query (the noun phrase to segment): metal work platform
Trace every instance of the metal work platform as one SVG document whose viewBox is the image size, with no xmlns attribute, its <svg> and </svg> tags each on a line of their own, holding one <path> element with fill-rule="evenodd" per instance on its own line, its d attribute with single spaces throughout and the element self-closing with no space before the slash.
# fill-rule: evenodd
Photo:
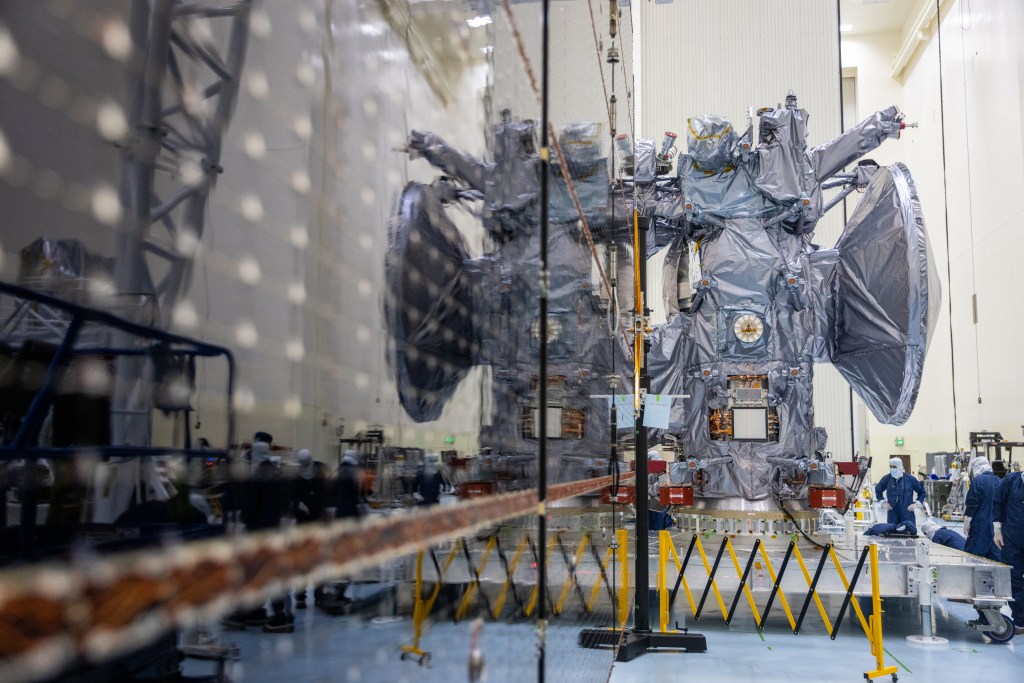
<svg viewBox="0 0 1024 683">
<path fill-rule="evenodd" d="M 683 573 L 696 598 L 710 589 L 709 574 L 714 572 L 714 585 L 727 601 L 739 591 L 742 572 L 735 569 L 722 540 L 728 538 L 738 567 L 748 567 L 745 585 L 759 610 L 768 603 L 774 587 L 774 571 L 781 573 L 778 588 L 785 595 L 804 597 L 808 592 L 811 573 L 816 575 L 814 590 L 819 597 L 843 597 L 848 593 L 844 578 L 854 576 L 865 548 L 870 544 L 878 545 L 878 575 L 880 594 L 885 599 L 915 599 L 920 606 L 923 637 L 932 637 L 931 603 L 936 596 L 973 605 L 980 618 L 972 626 L 995 640 L 1011 639 L 999 610 L 1010 598 L 1010 566 L 931 543 L 927 538 L 864 537 L 858 532 L 831 536 L 827 534 L 721 532 L 708 529 L 697 534 L 702 543 L 701 554 L 691 551 Z M 623 586 L 632 587 L 623 567 L 629 568 L 635 555 L 631 525 L 624 526 L 630 539 L 625 563 L 617 552 L 617 562 L 611 562 L 612 533 L 609 513 L 579 514 L 559 529 L 559 514 L 552 517 L 553 534 L 548 547 L 548 580 L 554 601 L 552 614 L 575 609 L 615 611 L 607 599 L 597 597 L 600 592 L 617 602 L 616 592 Z M 476 584 L 484 600 L 497 600 L 513 583 L 525 596 L 535 589 L 536 576 L 529 562 L 510 562 L 501 558 L 487 533 L 457 549 L 458 560 L 449 563 L 441 579 L 445 584 L 462 585 Z M 528 530 L 509 525 L 493 531 L 508 554 L 519 546 L 535 559 L 538 549 L 527 540 Z M 670 537 L 680 560 L 686 555 L 695 533 L 688 530 L 673 532 Z M 671 623 L 692 623 L 693 610 L 684 609 L 685 599 L 673 599 Z M 649 564 L 651 577 L 659 575 L 659 536 L 650 534 Z M 678 567 L 669 561 L 664 575 L 667 586 L 677 585 Z M 871 595 L 870 581 L 856 583 L 851 595 L 865 598 Z M 844 577 L 827 560 L 826 543 L 831 545 Z M 433 583 L 438 574 L 425 562 L 423 580 Z M 785 572 L 787 554 L 799 552 L 803 572 L 794 558 Z M 708 600 L 704 618 L 710 613 L 715 600 Z M 439 560 L 452 549 L 437 548 Z M 736 528 L 748 526 L 737 520 Z M 760 561 L 767 554 L 768 562 Z"/>
</svg>

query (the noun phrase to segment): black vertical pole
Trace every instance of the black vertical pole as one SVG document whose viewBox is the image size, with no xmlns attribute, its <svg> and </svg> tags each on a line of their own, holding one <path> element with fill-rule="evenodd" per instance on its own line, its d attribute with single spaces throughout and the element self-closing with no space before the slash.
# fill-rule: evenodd
<svg viewBox="0 0 1024 683">
<path fill-rule="evenodd" d="M 543 0 L 542 9 L 541 117 L 540 174 L 540 266 L 539 335 L 538 422 L 538 538 L 539 542 L 537 579 L 538 583 L 537 636 L 538 648 L 538 683 L 544 683 L 545 675 L 546 602 L 546 558 L 547 538 L 546 521 L 547 447 L 547 384 L 548 290 L 549 282 L 548 259 L 548 238 L 549 224 L 548 187 L 550 163 L 549 136 L 549 18 L 550 0 Z"/>
<path fill-rule="evenodd" d="M 648 443 L 646 429 L 643 425 L 644 409 L 642 401 L 635 425 L 636 499 L 636 549 L 635 572 L 636 585 L 635 596 L 636 614 L 634 624 L 634 630 L 641 633 L 650 631 L 649 590 L 649 544 L 648 513 L 648 462 L 647 455 Z M 637 311 L 637 316 L 646 319 L 648 312 L 646 304 L 646 244 L 650 217 L 640 216 L 638 220 L 638 253 L 633 256 L 639 261 L 640 277 L 640 291 L 644 302 L 642 311 Z M 642 391 L 650 388 L 650 378 L 647 371 L 647 354 L 649 343 L 645 338 L 643 344 L 643 359 L 640 369 L 640 387 Z M 636 320 L 634 324 L 643 325 L 641 320 Z"/>
<path fill-rule="evenodd" d="M 617 257 L 610 256 L 618 253 L 615 241 L 612 237 L 609 241 L 609 257 L 606 261 L 609 271 L 609 315 L 611 319 L 610 334 L 611 351 L 610 410 L 610 453 L 609 474 L 614 474 L 613 484 L 611 488 L 613 516 L 613 536 L 614 534 L 614 510 L 615 500 L 618 495 L 617 427 L 616 384 L 617 326 L 616 310 L 617 298 Z M 615 90 L 615 63 L 609 55 L 611 79 L 610 158 L 610 171 L 609 176 L 612 180 L 609 184 L 608 203 L 610 207 L 610 225 L 616 226 L 615 199 L 614 194 L 615 179 L 618 175 L 616 160 L 617 113 L 614 106 Z M 610 17 L 610 29 L 617 31 L 617 17 L 612 13 Z M 616 553 L 612 553 L 613 573 Z M 616 34 L 612 32 L 611 37 L 613 42 Z M 612 12 L 617 8 L 613 3 Z"/>
<path fill-rule="evenodd" d="M 612 522 L 612 546 L 616 544 L 616 503 L 619 493 L 619 470 L 617 449 L 618 429 L 618 421 L 616 401 L 617 387 L 616 363 L 618 326 L 617 309 L 617 247 L 613 236 L 609 241 L 607 262 L 609 273 L 609 314 L 611 322 L 609 340 L 611 346 L 610 407 L 610 423 L 609 427 L 610 449 L 609 474 L 613 476 L 611 490 Z M 614 187 L 618 172 L 616 161 L 617 112 L 615 106 L 615 62 L 613 58 L 614 42 L 617 32 L 617 3 L 612 0 L 609 15 L 609 30 L 611 41 L 607 61 L 610 65 L 611 78 L 610 123 L 610 177 L 608 202 L 611 209 L 611 226 L 616 226 Z M 611 556 L 612 579 L 613 585 L 618 575 L 617 560 L 618 553 L 613 550 Z M 616 589 L 612 587 L 613 605 Z M 614 610 L 611 623 L 615 623 Z"/>
</svg>

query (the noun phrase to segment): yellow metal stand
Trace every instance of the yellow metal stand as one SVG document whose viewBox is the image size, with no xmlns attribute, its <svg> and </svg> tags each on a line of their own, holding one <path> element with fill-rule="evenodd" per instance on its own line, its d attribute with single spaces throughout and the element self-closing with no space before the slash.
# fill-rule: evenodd
<svg viewBox="0 0 1024 683">
<path fill-rule="evenodd" d="M 412 645 L 405 645 L 401 647 L 401 659 L 405 659 L 410 655 L 418 657 L 421 665 L 426 664 L 430 658 L 430 652 L 420 649 L 420 642 L 424 629 L 424 625 L 441 590 L 443 575 L 452 564 L 458 548 L 457 543 L 449 553 L 441 573 L 438 577 L 430 597 L 426 599 L 423 598 L 423 573 L 422 569 L 423 551 L 417 553 L 415 584 L 415 597 L 413 618 L 414 628 L 414 637 Z"/>
<path fill-rule="evenodd" d="M 813 598 L 827 631 L 831 633 L 833 628 L 822 602 L 816 590 L 813 590 Z M 797 560 L 809 589 L 813 585 L 813 581 L 802 556 L 799 550 L 799 546 L 794 546 L 794 556 Z"/>
<path fill-rule="evenodd" d="M 628 561 L 628 545 L 629 539 L 628 532 L 624 529 L 620 529 L 616 532 L 618 560 L 621 576 L 618 593 L 618 609 L 617 620 L 619 629 L 625 629 L 630 610 L 630 575 Z"/>
<path fill-rule="evenodd" d="M 599 596 L 602 585 L 600 581 L 595 581 L 589 597 L 586 604 L 585 610 L 588 614 L 592 612 L 595 604 Z M 599 570 L 602 576 L 607 572 L 608 568 L 611 563 L 611 559 L 615 551 L 611 548 L 608 548 L 601 562 Z"/>
<path fill-rule="evenodd" d="M 882 613 L 878 573 L 878 546 L 873 544 L 869 548 L 871 578 L 872 612 L 870 618 L 865 616 L 856 598 L 852 596 L 850 604 L 870 644 L 872 654 L 876 660 L 876 669 L 864 674 L 865 679 L 870 680 L 888 675 L 897 680 L 898 667 L 885 665 L 881 617 Z M 661 531 L 659 535 L 659 560 L 656 585 L 659 597 L 660 633 L 669 632 L 670 593 L 667 571 L 669 560 L 674 561 L 677 571 L 683 571 L 670 531 Z M 845 590 L 850 591 L 850 582 L 834 549 L 831 545 L 827 551 Z M 760 554 L 772 583 L 777 583 L 777 574 L 764 544 L 759 547 Z M 813 583 L 810 572 L 798 548 L 794 544 L 793 554 L 809 588 Z M 826 629 L 831 633 L 833 627 L 818 593 L 814 590 L 812 595 Z M 791 627 L 796 632 L 797 625 L 785 595 L 780 586 L 777 594 Z M 694 536 L 694 544 L 707 572 L 711 575 L 711 568 L 699 536 Z M 726 539 L 726 546 L 738 577 L 742 578 L 743 574 L 738 558 L 730 540 Z M 761 619 L 748 586 L 744 583 L 738 590 L 743 590 L 749 602 L 757 623 L 762 626 Z M 689 601 L 691 612 L 697 614 L 693 597 L 685 576 L 680 576 L 680 583 Z M 728 619 L 725 605 L 716 581 L 712 580 L 711 585 L 724 617 Z"/>
<path fill-rule="evenodd" d="M 752 594 L 746 582 L 742 582 L 744 577 L 743 572 L 741 568 L 736 554 L 730 540 L 727 538 L 726 542 L 728 551 L 733 562 L 737 577 L 741 582 L 742 589 L 746 596 L 755 619 L 755 623 L 761 623 L 761 618 Z"/>
<path fill-rule="evenodd" d="M 871 636 L 871 629 L 854 595 L 851 599 L 851 605 L 865 634 L 870 640 Z M 834 549 L 834 547 L 830 547 L 830 556 L 836 569 L 845 590 L 849 591 L 850 585 L 837 554 Z M 872 549 L 877 553 L 877 546 Z M 873 568 L 871 573 L 874 574 Z"/>
<path fill-rule="evenodd" d="M 618 563 L 619 585 L 614 598 L 617 628 L 591 629 L 594 633 L 581 635 L 581 644 L 586 647 L 595 638 L 605 645 L 617 643 L 608 639 L 626 627 L 631 609 L 631 582 L 628 531 L 621 529 L 616 532 L 616 541 L 599 560 L 602 574 L 614 560 Z M 885 665 L 882 625 L 882 607 L 879 584 L 877 544 L 868 545 L 871 578 L 872 614 L 867 618 L 854 596 L 849 603 L 869 641 L 876 668 L 863 674 L 870 681 L 888 675 L 897 681 L 898 667 Z M 453 546 L 443 565 L 437 565 L 438 575 L 429 596 L 424 597 L 423 551 L 417 554 L 415 574 L 415 597 L 413 613 L 414 635 L 412 644 L 401 646 L 401 658 L 418 657 L 421 665 L 429 661 L 430 653 L 420 647 L 426 622 L 439 595 L 444 578 L 460 549 L 466 550 L 461 541 Z M 659 532 L 659 558 L 656 586 L 659 597 L 659 634 L 677 634 L 670 626 L 670 591 L 667 568 L 670 560 L 674 562 L 691 610 L 695 615 L 696 606 L 671 534 L 668 530 Z M 530 546 L 528 537 L 524 535 L 519 541 L 507 569 L 505 584 L 490 611 L 490 618 L 500 618 L 515 569 Z M 479 589 L 475 583 L 470 583 L 455 614 L 457 619 L 464 617 Z M 850 582 L 834 549 L 829 546 L 828 554 L 845 589 L 850 592 Z M 558 614 L 576 583 L 571 575 L 563 584 L 553 613 Z M 745 593 L 757 624 L 763 628 L 762 619 L 746 580 L 737 588 Z M 483 571 L 498 543 L 493 535 L 488 541 L 476 571 Z M 726 538 L 725 544 L 738 578 L 746 578 L 730 539 Z M 761 544 L 758 549 L 773 584 L 777 583 L 777 575 L 765 546 Z M 809 588 L 814 583 L 798 548 L 794 544 L 793 553 Z M 575 550 L 574 565 L 578 567 L 591 539 L 585 532 Z M 832 632 L 833 628 L 816 590 L 811 593 L 827 631 Z M 692 540 L 708 574 L 712 576 L 710 562 L 698 535 Z M 796 632 L 796 625 L 788 602 L 780 586 L 777 593 L 790 625 Z M 725 620 L 730 618 L 716 581 L 712 577 L 710 584 Z M 597 582 L 583 608 L 590 612 L 601 587 Z M 538 592 L 536 585 L 524 612 L 528 617 L 536 607 Z M 553 537 L 543 551 L 549 556 L 557 541 Z M 859 576 L 864 560 L 863 554 L 855 577 Z M 739 597 L 733 596 L 733 610 Z M 678 635 L 659 635 L 663 639 Z"/>
<path fill-rule="evenodd" d="M 871 644 L 871 652 L 875 656 L 876 664 L 875 670 L 864 673 L 864 678 L 869 681 L 890 674 L 893 682 L 897 681 L 898 666 L 885 666 L 882 626 L 882 614 L 878 572 L 878 560 L 877 545 L 873 543 L 870 547 L 870 560 L 872 583 L 872 613 L 870 619 L 871 628 L 868 634 Z"/>
<path fill-rule="evenodd" d="M 667 577 L 667 567 L 670 556 L 674 562 L 678 572 L 683 569 L 669 531 L 664 530 L 659 533 L 659 567 L 656 579 L 656 588 L 659 594 L 660 632 L 668 632 L 669 615 L 669 593 Z M 742 588 L 755 617 L 756 623 L 760 623 L 761 618 L 752 594 L 747 584 L 743 583 Z M 692 614 L 696 616 L 696 604 L 686 578 L 682 575 L 680 582 L 687 597 Z M 727 537 L 726 544 L 738 578 L 743 578 L 743 572 L 731 542 Z M 724 618 L 728 620 L 728 612 L 716 581 L 712 580 L 711 585 Z M 694 543 L 709 575 L 712 571 L 699 537 L 695 537 Z M 774 572 L 762 546 L 761 551 L 774 581 Z M 788 605 L 783 595 L 782 602 L 791 622 L 793 621 Z"/>
<path fill-rule="evenodd" d="M 681 572 L 682 566 L 674 546 L 670 532 L 662 529 L 659 533 L 659 568 L 656 579 L 656 585 L 659 595 L 659 626 L 660 632 L 667 632 L 670 614 L 669 603 L 669 590 L 667 584 L 667 565 L 670 555 L 674 562 L 677 570 Z M 688 599 L 692 614 L 696 612 L 696 606 L 685 575 L 681 579 L 681 584 Z"/>
<path fill-rule="evenodd" d="M 539 584 L 536 584 L 533 589 L 527 605 L 524 610 L 525 617 L 530 617 L 536 607 L 539 593 Z M 547 561 L 550 557 L 551 552 L 555 545 L 555 540 L 553 537 L 549 539 L 545 552 L 545 561 Z"/>
</svg>

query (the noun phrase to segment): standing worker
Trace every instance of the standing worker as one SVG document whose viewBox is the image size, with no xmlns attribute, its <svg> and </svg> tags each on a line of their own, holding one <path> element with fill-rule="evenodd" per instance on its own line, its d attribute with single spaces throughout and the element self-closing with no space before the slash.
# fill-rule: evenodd
<svg viewBox="0 0 1024 683">
<path fill-rule="evenodd" d="M 273 439 L 272 435 L 264 431 L 258 431 L 253 434 L 252 444 L 244 455 L 245 462 L 250 465 L 250 468 L 255 468 L 259 463 L 253 461 L 257 459 L 254 455 L 254 447 L 256 444 L 265 443 L 269 447 L 271 447 L 273 443 Z"/>
<path fill-rule="evenodd" d="M 335 519 L 352 518 L 357 518 L 361 516 L 360 504 L 362 481 L 361 473 L 358 468 L 359 456 L 355 450 L 347 450 L 344 454 L 336 479 L 335 498 Z"/>
<path fill-rule="evenodd" d="M 279 457 L 272 455 L 270 444 L 265 441 L 258 441 L 253 444 L 252 453 L 254 468 L 253 475 L 246 492 L 246 498 L 243 502 L 243 520 L 248 531 L 253 531 L 278 528 L 289 506 L 289 499 L 287 485 L 281 475 Z M 272 612 L 263 627 L 263 632 L 278 633 L 290 633 L 294 631 L 294 619 L 290 606 L 290 592 L 270 600 Z"/>
<path fill-rule="evenodd" d="M 969 490 L 967 495 L 963 528 L 964 534 L 967 538 L 965 550 L 970 553 L 996 561 L 1002 561 L 1000 551 L 993 541 L 993 507 L 1002 481 L 993 472 L 991 466 L 985 457 L 979 456 L 972 459 L 969 466 L 971 481 Z"/>
<path fill-rule="evenodd" d="M 361 500 L 362 474 L 359 468 L 359 454 L 353 450 L 347 450 L 344 454 L 335 481 L 335 519 L 359 519 L 362 515 Z M 345 596 L 351 581 L 343 580 L 333 582 L 328 590 L 321 590 L 317 604 L 321 609 L 330 614 L 341 614 L 353 600 Z"/>
<path fill-rule="evenodd" d="M 418 468 L 415 479 L 414 498 L 421 507 L 438 504 L 441 491 L 446 483 L 444 476 L 440 470 L 440 456 L 436 453 L 427 453 L 422 467 Z"/>
<path fill-rule="evenodd" d="M 252 476 L 241 488 L 242 517 L 247 531 L 257 531 L 278 528 L 289 506 L 287 484 L 281 476 L 279 458 L 272 453 L 270 444 L 264 440 L 257 440 L 252 444 L 251 455 L 253 466 Z M 254 610 L 235 612 L 221 621 L 225 627 L 235 629 L 262 625 L 263 632 L 278 633 L 294 633 L 294 619 L 290 606 L 290 592 L 270 599 L 272 614 L 268 616 L 262 605 Z"/>
<path fill-rule="evenodd" d="M 291 481 L 293 514 L 298 524 L 308 524 L 326 521 L 329 498 L 327 469 L 323 463 L 313 460 L 309 449 L 301 449 L 296 452 L 297 468 L 296 477 Z M 307 588 L 303 587 L 295 593 L 295 608 L 306 609 Z M 314 602 L 319 605 L 323 597 L 323 585 L 315 585 L 314 590 Z"/>
<path fill-rule="evenodd" d="M 1024 633 L 1024 481 L 1020 472 L 1011 472 L 1003 479 L 993 506 L 994 526 L 994 544 L 1000 548 L 1003 562 L 1011 565 L 1011 592 L 1013 599 L 1011 610 L 1016 635 Z"/>
<path fill-rule="evenodd" d="M 297 473 L 292 485 L 292 501 L 295 518 L 298 524 L 321 521 L 325 521 L 329 495 L 328 488 L 328 473 L 324 464 L 312 459 L 311 452 L 307 449 L 301 449 L 296 453 L 297 467 Z"/>
<path fill-rule="evenodd" d="M 882 502 L 882 507 L 888 511 L 887 520 L 888 524 L 909 523 L 916 526 L 915 510 L 921 508 L 926 496 L 923 486 L 915 477 L 905 475 L 903 464 L 900 458 L 895 457 L 890 460 L 890 473 L 882 477 L 875 488 L 876 499 Z M 914 494 L 918 496 L 914 501 Z"/>
</svg>

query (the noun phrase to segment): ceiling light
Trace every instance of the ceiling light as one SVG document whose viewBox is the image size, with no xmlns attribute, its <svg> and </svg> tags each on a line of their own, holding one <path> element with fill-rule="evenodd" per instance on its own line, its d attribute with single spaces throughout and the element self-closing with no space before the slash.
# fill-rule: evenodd
<svg viewBox="0 0 1024 683">
<path fill-rule="evenodd" d="M 476 28 L 485 26 L 492 23 L 491 17 L 487 15 L 481 15 L 476 17 L 466 20 L 466 23 L 472 28 Z"/>
</svg>

